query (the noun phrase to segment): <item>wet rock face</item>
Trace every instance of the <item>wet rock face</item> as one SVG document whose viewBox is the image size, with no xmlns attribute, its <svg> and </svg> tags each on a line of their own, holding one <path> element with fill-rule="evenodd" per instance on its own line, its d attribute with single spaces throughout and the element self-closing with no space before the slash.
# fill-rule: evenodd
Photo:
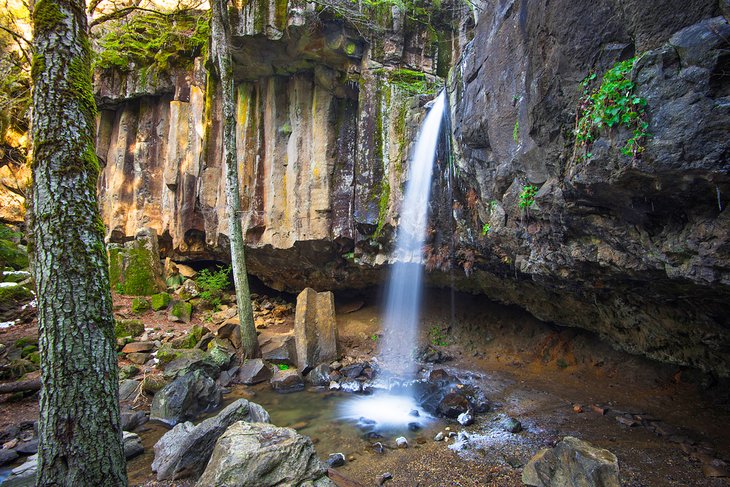
<svg viewBox="0 0 730 487">
<path fill-rule="evenodd" d="M 718 3 L 704 0 L 685 10 L 680 2 L 629 2 L 617 13 L 610 2 L 533 1 L 504 3 L 484 13 L 452 81 L 453 128 L 460 179 L 457 259 L 466 272 L 459 280 L 462 289 L 484 293 L 500 301 L 519 304 L 543 320 L 590 329 L 625 350 L 730 376 L 730 331 L 723 307 L 730 297 L 728 196 L 730 192 L 728 123 L 730 78 L 726 76 L 727 57 L 721 45 L 730 30 L 724 18 L 714 18 Z M 583 78 L 593 71 L 600 76 L 618 61 L 640 55 L 631 75 L 638 95 L 646 99 L 650 136 L 645 143 L 645 151 L 636 159 L 619 152 L 630 135 L 625 129 L 603 130 L 591 148 L 589 158 L 574 157 L 573 132 Z M 528 183 L 538 190 L 528 211 L 520 207 L 520 193 Z M 435 274 L 434 282 L 448 282 Z"/>
</svg>

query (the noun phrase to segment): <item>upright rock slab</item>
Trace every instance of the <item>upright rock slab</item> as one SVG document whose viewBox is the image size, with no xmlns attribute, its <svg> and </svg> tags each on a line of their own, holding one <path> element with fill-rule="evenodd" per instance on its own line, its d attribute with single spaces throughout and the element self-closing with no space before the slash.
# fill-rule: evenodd
<svg viewBox="0 0 730 487">
<path fill-rule="evenodd" d="M 157 480 L 176 479 L 200 475 L 205 468 L 212 453 L 216 442 L 231 424 L 237 421 L 245 421 L 265 423 L 269 422 L 269 415 L 262 406 L 243 399 L 239 399 L 228 406 L 216 416 L 205 420 L 196 426 L 189 422 L 176 425 L 173 429 L 164 434 L 154 446 L 155 458 L 152 464 L 152 470 L 157 473 Z"/>
<path fill-rule="evenodd" d="M 331 487 L 335 485 L 326 477 L 326 468 L 318 458 L 311 441 L 308 437 L 300 435 L 292 428 L 280 428 L 266 423 L 248 423 L 240 421 L 233 424 L 218 440 L 204 473 L 196 485 L 200 487 L 218 486 L 241 487 L 254 485 L 258 487 L 281 486 L 302 486 Z"/>
<path fill-rule="evenodd" d="M 619 468 L 616 456 L 608 450 L 597 448 L 586 442 L 573 437 L 567 436 L 552 449 L 544 449 L 537 453 L 528 463 L 523 470 L 522 481 L 527 485 L 537 487 L 619 487 Z"/>
<path fill-rule="evenodd" d="M 297 298 L 294 332 L 298 364 L 298 369 L 304 374 L 319 363 L 330 362 L 338 358 L 338 332 L 335 314 L 334 301 L 334 295 L 330 292 L 317 293 L 313 288 L 305 288 Z"/>
<path fill-rule="evenodd" d="M 162 278 L 162 269 L 160 261 L 157 232 L 151 228 L 143 228 L 137 232 L 135 239 L 124 244 L 112 244 L 108 246 L 110 274 L 110 282 L 112 289 L 126 295 L 143 296 L 153 295 L 165 290 L 165 284 Z"/>
</svg>

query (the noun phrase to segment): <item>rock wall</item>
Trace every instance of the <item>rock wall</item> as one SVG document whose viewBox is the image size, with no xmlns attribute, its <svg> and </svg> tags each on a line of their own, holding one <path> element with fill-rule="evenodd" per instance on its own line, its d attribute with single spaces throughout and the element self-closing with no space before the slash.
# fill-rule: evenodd
<svg viewBox="0 0 730 487">
<path fill-rule="evenodd" d="M 595 331 L 621 349 L 730 376 L 730 326 L 726 313 L 730 295 L 728 138 L 729 130 L 728 25 L 716 1 L 698 0 L 689 8 L 678 0 L 626 1 L 485 0 L 473 3 L 473 12 L 449 2 L 436 34 L 396 9 L 374 11 L 355 20 L 378 25 L 377 35 L 369 35 L 328 10 L 303 1 L 238 2 L 232 20 L 238 111 L 238 156 L 250 271 L 275 288 L 297 291 L 307 286 L 322 290 L 367 286 L 381 281 L 388 261 L 410 149 L 428 97 L 411 96 L 446 74 L 450 66 L 451 137 L 443 137 L 433 194 L 431 236 L 425 257 L 432 285 L 452 285 L 524 307 L 541 319 Z M 106 73 L 97 77 L 97 97 L 102 108 L 97 152 L 105 162 L 99 193 L 111 241 L 129 241 L 142 226 L 157 230 L 163 255 L 185 260 L 227 260 L 228 248 L 221 155 L 221 125 L 215 85 L 198 61 L 193 72 L 175 72 L 154 81 Z M 624 157 L 619 150 L 629 135 L 620 129 L 605 133 L 593 144 L 591 158 L 575 158 L 573 133 L 582 80 L 591 72 L 602 74 L 619 60 L 640 56 L 632 74 L 639 95 L 647 99 L 650 137 L 640 158 Z M 529 211 L 519 208 L 519 193 L 527 183 L 540 188 Z M 414 83 L 411 72 L 426 73 Z"/>
<path fill-rule="evenodd" d="M 396 9 L 374 11 L 378 16 L 369 27 L 378 31 L 367 41 L 359 29 L 311 3 L 260 1 L 241 3 L 232 17 L 234 71 L 237 80 L 238 156 L 242 193 L 243 223 L 247 233 L 249 269 L 275 288 L 294 290 L 309 286 L 335 288 L 373 284 L 380 276 L 376 270 L 355 265 L 355 246 L 365 246 L 370 260 L 383 264 L 400 199 L 409 146 L 415 135 L 423 101 L 413 95 L 413 84 L 435 90 L 437 71 L 447 72 L 453 49 L 458 49 L 458 38 L 445 44 L 429 38 L 431 27 L 418 23 Z M 143 226 L 157 230 L 163 254 L 180 259 L 228 259 L 220 112 L 215 80 L 207 76 L 199 59 L 192 73 L 174 72 L 153 81 L 139 79 L 137 74 L 97 73 L 97 97 L 103 109 L 99 121 L 97 152 L 105 164 L 100 182 L 101 207 L 111 241 L 126 241 Z M 446 23 L 439 35 L 450 38 L 455 30 Z M 457 18 L 462 10 L 449 7 L 447 16 Z"/>
<path fill-rule="evenodd" d="M 461 192 L 458 209 L 459 260 L 469 276 L 461 276 L 460 286 L 524 307 L 541 319 L 595 331 L 623 349 L 658 359 L 730 375 L 730 321 L 726 315 L 730 298 L 730 218 L 727 207 L 730 190 L 730 81 L 727 52 L 730 30 L 715 1 L 696 1 L 690 10 L 680 1 L 589 2 L 528 0 L 491 2 L 477 25 L 474 40 L 465 50 L 450 84 L 455 147 Z M 639 95 L 647 99 L 650 135 L 644 152 L 636 158 L 619 153 L 629 134 L 623 130 L 605 131 L 592 145 L 590 158 L 577 158 L 573 147 L 576 113 L 583 88 L 580 82 L 593 71 L 600 75 L 617 62 L 639 55 L 632 74 Z M 527 210 L 519 207 L 519 194 L 528 183 L 539 188 L 534 205 Z"/>
</svg>

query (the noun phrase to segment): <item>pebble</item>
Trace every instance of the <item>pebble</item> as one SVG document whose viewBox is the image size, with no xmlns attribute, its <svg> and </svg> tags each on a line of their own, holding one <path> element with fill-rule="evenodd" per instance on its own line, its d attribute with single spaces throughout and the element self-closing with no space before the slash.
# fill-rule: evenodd
<svg viewBox="0 0 730 487">
<path fill-rule="evenodd" d="M 378 481 L 378 485 L 381 486 L 387 482 L 387 481 L 392 479 L 393 475 L 389 472 L 385 472 L 379 477 Z"/>
<path fill-rule="evenodd" d="M 438 432 L 434 438 L 434 441 L 440 441 L 444 440 L 445 436 L 443 432 L 441 430 L 439 433 Z"/>
<path fill-rule="evenodd" d="M 381 442 L 377 442 L 372 445 L 372 446 L 375 452 L 381 454 L 383 454 L 385 450 L 384 451 L 384 447 Z"/>
<path fill-rule="evenodd" d="M 407 448 L 408 446 L 408 442 L 406 438 L 401 436 L 401 437 L 396 438 L 396 444 L 398 448 Z"/>
<path fill-rule="evenodd" d="M 344 454 L 339 452 L 337 453 L 331 453 L 325 462 L 328 467 L 334 468 L 342 466 L 346 464 L 346 458 Z"/>
<path fill-rule="evenodd" d="M 467 412 L 462 413 L 457 417 L 457 421 L 463 426 L 467 426 L 471 425 L 474 421 L 474 418 L 471 412 L 467 411 Z"/>
</svg>

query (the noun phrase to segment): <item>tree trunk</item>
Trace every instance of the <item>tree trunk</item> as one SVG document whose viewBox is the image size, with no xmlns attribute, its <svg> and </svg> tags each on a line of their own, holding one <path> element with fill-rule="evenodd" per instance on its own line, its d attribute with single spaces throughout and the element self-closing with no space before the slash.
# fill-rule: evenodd
<svg viewBox="0 0 730 487">
<path fill-rule="evenodd" d="M 96 108 L 92 90 L 90 49 L 84 0 L 40 0 L 35 5 L 33 16 L 34 37 L 33 80 L 33 184 L 30 217 L 30 251 L 38 296 L 38 313 L 41 372 L 38 473 L 36 486 L 102 485 L 107 486 L 127 486 L 118 398 L 118 373 L 115 349 L 114 327 L 103 226 L 95 196 L 99 167 L 94 148 Z"/>
<path fill-rule="evenodd" d="M 212 50 L 221 85 L 223 112 L 223 151 L 226 168 L 226 202 L 228 217 L 232 268 L 240 322 L 242 347 L 244 358 L 252 358 L 261 356 L 254 323 L 245 259 L 244 243 L 238 174 L 236 155 L 236 119 L 235 108 L 236 104 L 230 47 L 230 39 L 227 0 L 213 0 L 211 4 L 212 18 Z"/>
</svg>

